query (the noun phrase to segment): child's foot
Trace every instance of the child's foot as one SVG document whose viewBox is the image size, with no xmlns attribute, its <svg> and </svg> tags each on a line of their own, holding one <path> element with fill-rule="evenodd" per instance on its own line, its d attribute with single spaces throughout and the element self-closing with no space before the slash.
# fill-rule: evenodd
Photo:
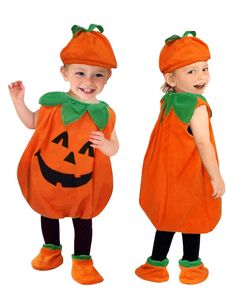
<svg viewBox="0 0 235 306">
<path fill-rule="evenodd" d="M 179 262 L 181 271 L 180 274 L 179 278 L 181 283 L 188 284 L 197 284 L 202 282 L 206 280 L 208 276 L 209 272 L 207 268 L 205 267 L 200 259 L 196 260 L 198 261 L 189 262 L 191 261 L 184 260 L 180 260 Z"/>
<path fill-rule="evenodd" d="M 169 261 L 170 260 L 166 259 L 161 261 L 152 260 L 149 256 L 146 263 L 135 270 L 136 275 L 141 278 L 148 281 L 157 282 L 163 282 L 168 281 L 169 277 L 169 275 L 166 267 Z"/>
<path fill-rule="evenodd" d="M 83 255 L 75 256 L 77 255 L 72 255 L 72 270 L 71 275 L 72 273 L 72 278 L 79 283 L 85 285 L 87 285 L 99 283 L 103 281 L 103 278 L 98 272 L 93 265 L 93 261 L 89 255 Z"/>
<path fill-rule="evenodd" d="M 61 254 L 61 251 L 62 247 L 51 244 L 44 244 L 40 251 L 40 253 L 32 260 L 31 264 L 34 269 L 43 271 L 48 270 L 50 270 L 56 268 L 62 264 L 63 262 L 63 258 Z"/>
</svg>

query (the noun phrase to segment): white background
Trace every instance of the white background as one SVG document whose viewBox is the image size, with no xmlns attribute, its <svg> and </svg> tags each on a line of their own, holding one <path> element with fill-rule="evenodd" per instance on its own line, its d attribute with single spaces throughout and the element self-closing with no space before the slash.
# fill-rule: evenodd
<svg viewBox="0 0 235 306">
<path fill-rule="evenodd" d="M 235 184 L 234 169 L 234 72 L 235 68 L 234 17 L 233 1 L 180 0 L 156 1 L 152 0 L 116 1 L 91 0 L 43 1 L 8 0 L 5 4 L 0 4 L 0 117 L 1 190 L 0 239 L 1 243 L 0 260 L 0 305 L 7 305 L 109 305 L 190 305 L 223 304 L 226 296 L 231 306 L 235 300 L 233 291 L 235 270 L 234 265 L 234 221 L 235 209 L 234 188 Z M 111 105 L 118 115 L 116 129 L 121 145 L 119 154 L 112 158 L 115 186 L 112 198 L 104 212 L 94 220 L 94 234 L 92 248 L 92 255 L 96 266 L 105 279 L 102 284 L 91 286 L 82 286 L 73 281 L 70 275 L 71 263 L 71 255 L 73 251 L 73 230 L 70 218 L 61 221 L 61 242 L 63 246 L 64 264 L 56 270 L 47 272 L 39 272 L 32 269 L 30 263 L 39 250 L 43 242 L 40 229 L 39 216 L 29 208 L 20 192 L 16 176 L 16 170 L 19 159 L 33 132 L 25 128 L 16 115 L 8 93 L 7 84 L 15 80 L 22 79 L 26 87 L 26 103 L 31 110 L 37 110 L 39 98 L 44 92 L 69 89 L 59 73 L 60 64 L 59 52 L 71 37 L 70 27 L 74 24 L 88 27 L 91 22 L 103 25 L 105 34 L 111 42 L 117 58 L 118 66 L 100 97 Z M 214 128 L 223 176 L 226 182 L 226 194 L 223 199 L 223 216 L 220 223 L 213 232 L 202 237 L 200 256 L 211 272 L 207 282 L 194 286 L 181 285 L 178 280 L 179 271 L 178 260 L 182 255 L 182 244 L 180 234 L 175 235 L 169 255 L 170 262 L 169 266 L 170 280 L 162 285 L 143 281 L 135 276 L 134 271 L 151 253 L 155 229 L 139 207 L 138 198 L 142 162 L 150 134 L 159 112 L 159 101 L 162 95 L 160 89 L 163 79 L 158 68 L 158 55 L 166 38 L 173 34 L 181 35 L 187 30 L 195 30 L 199 38 L 205 40 L 210 47 L 212 56 L 210 62 L 211 82 L 205 94 L 213 110 L 212 124 Z"/>
</svg>

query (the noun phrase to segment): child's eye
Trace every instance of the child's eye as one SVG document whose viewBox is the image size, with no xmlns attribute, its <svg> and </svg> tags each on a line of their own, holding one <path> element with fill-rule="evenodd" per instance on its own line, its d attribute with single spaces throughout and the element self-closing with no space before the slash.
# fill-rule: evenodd
<svg viewBox="0 0 235 306">
<path fill-rule="evenodd" d="M 80 71 L 78 71 L 74 73 L 77 75 L 80 76 L 85 76 L 85 73 Z"/>
<path fill-rule="evenodd" d="M 101 73 L 99 73 L 95 74 L 96 79 L 97 78 L 101 78 L 105 76 Z"/>
<path fill-rule="evenodd" d="M 191 74 L 195 74 L 196 72 L 196 70 L 190 70 L 186 73 Z"/>
<path fill-rule="evenodd" d="M 209 70 L 207 66 L 206 68 L 203 69 L 204 72 L 207 72 Z"/>
</svg>

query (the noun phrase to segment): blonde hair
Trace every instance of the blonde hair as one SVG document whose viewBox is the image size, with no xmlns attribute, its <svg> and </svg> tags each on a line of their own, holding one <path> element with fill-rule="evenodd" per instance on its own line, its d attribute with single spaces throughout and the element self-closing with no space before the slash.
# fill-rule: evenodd
<svg viewBox="0 0 235 306">
<path fill-rule="evenodd" d="M 175 91 L 173 86 L 172 88 L 168 83 L 167 83 L 165 82 L 160 88 L 162 92 L 166 93 L 170 92 L 174 92 Z"/>
</svg>

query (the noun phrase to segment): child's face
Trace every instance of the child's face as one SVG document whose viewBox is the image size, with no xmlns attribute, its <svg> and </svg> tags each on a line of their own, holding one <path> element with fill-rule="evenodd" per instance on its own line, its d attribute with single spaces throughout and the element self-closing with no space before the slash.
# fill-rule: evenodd
<svg viewBox="0 0 235 306">
<path fill-rule="evenodd" d="M 76 98 L 85 102 L 96 102 L 98 101 L 96 97 L 99 93 L 103 90 L 104 86 L 111 75 L 111 71 L 101 67 L 92 66 L 81 64 L 71 64 L 61 68 L 61 72 L 64 78 L 64 80 L 70 82 L 70 94 Z"/>
<path fill-rule="evenodd" d="M 198 94 L 203 94 L 209 82 L 210 78 L 207 62 L 203 61 L 204 62 L 197 62 L 183 67 L 175 70 L 168 75 L 168 78 L 171 80 L 166 81 L 167 83 L 173 87 L 174 87 L 176 93 L 177 92 L 188 92 Z M 167 73 L 165 76 L 165 80 L 167 78 L 166 77 Z M 168 83 L 171 82 L 171 84 Z"/>
</svg>

